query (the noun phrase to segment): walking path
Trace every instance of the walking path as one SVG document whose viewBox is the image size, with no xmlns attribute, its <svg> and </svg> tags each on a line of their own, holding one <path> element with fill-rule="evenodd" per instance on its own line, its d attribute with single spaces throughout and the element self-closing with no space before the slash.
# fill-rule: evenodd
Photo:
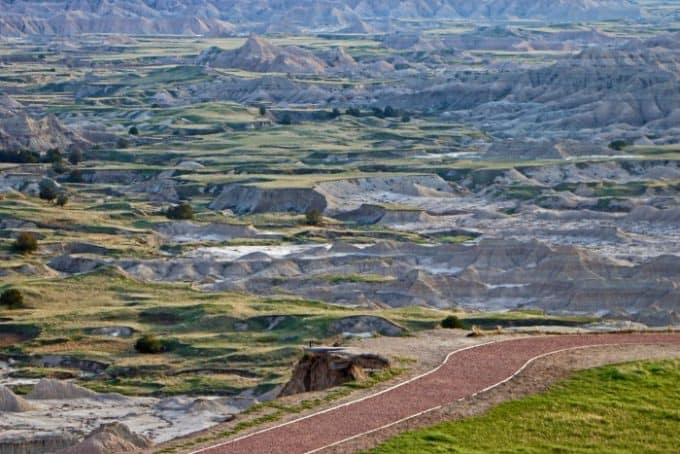
<svg viewBox="0 0 680 454">
<path fill-rule="evenodd" d="M 312 453 L 385 428 L 414 417 L 438 409 L 444 405 L 491 389 L 511 379 L 536 359 L 562 351 L 606 345 L 643 344 L 680 344 L 680 334 L 599 334 L 531 337 L 488 343 L 462 349 L 450 353 L 442 365 L 427 373 L 373 395 L 312 414 L 298 419 L 198 450 L 193 454 L 299 454 Z"/>
</svg>

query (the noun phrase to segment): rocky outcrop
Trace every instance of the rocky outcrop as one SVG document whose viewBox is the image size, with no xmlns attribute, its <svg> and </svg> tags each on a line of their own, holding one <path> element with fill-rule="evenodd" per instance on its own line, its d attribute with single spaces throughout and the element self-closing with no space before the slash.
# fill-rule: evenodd
<svg viewBox="0 0 680 454">
<path fill-rule="evenodd" d="M 314 30 L 321 31 L 343 31 L 347 33 L 370 32 L 373 26 L 385 28 L 385 18 L 416 20 L 421 19 L 456 19 L 493 20 L 538 19 L 560 21 L 596 21 L 616 19 L 632 19 L 640 17 L 640 7 L 628 0 L 548 0 L 537 2 L 530 0 L 484 0 L 472 3 L 467 0 L 412 0 L 389 2 L 343 0 L 330 2 L 315 0 L 260 1 L 255 9 L 248 0 L 186 0 L 175 2 L 147 2 L 140 0 L 105 1 L 86 0 L 77 2 L 59 0 L 38 6 L 29 0 L 4 1 L 0 10 L 0 36 L 21 36 L 43 34 L 57 34 L 75 36 L 85 33 L 102 33 L 194 35 L 220 36 L 237 32 L 264 30 L 271 33 L 285 33 Z"/>
<path fill-rule="evenodd" d="M 386 336 L 402 336 L 407 330 L 386 319 L 381 317 L 365 315 L 367 316 L 358 316 L 346 317 L 335 320 L 329 325 L 329 334 L 348 334 L 352 335 L 361 334 L 378 334 Z"/>
<path fill-rule="evenodd" d="M 239 214 L 250 214 L 268 212 L 285 212 L 304 213 L 312 208 L 322 212 L 326 209 L 327 203 L 323 196 L 311 188 L 271 188 L 237 184 L 226 186 L 221 193 L 210 205 L 210 209 L 221 210 L 228 208 Z"/>
<path fill-rule="evenodd" d="M 279 395 L 284 396 L 312 391 L 317 391 L 331 388 L 347 382 L 362 380 L 367 377 L 365 369 L 382 369 L 390 366 L 389 360 L 381 356 L 372 354 L 362 354 L 356 355 L 339 352 L 322 352 L 318 353 L 306 353 L 294 368 L 292 378 L 284 387 Z"/>
<path fill-rule="evenodd" d="M 0 412 L 24 412 L 33 410 L 35 408 L 33 405 L 23 398 L 14 394 L 10 389 L 4 386 L 0 385 Z"/>
<path fill-rule="evenodd" d="M 301 74 L 299 73 L 320 74 L 326 72 L 326 64 L 310 52 L 294 46 L 284 47 L 275 46 L 265 39 L 252 34 L 243 46 L 234 50 L 224 50 L 212 47 L 205 51 L 197 58 L 196 63 L 221 68 L 237 68 L 249 71 L 260 72 L 271 72 Z"/>
<path fill-rule="evenodd" d="M 52 379 L 41 379 L 27 396 L 30 399 L 36 400 L 47 399 L 79 399 L 83 398 L 94 399 L 100 395 L 85 388 L 70 383 Z"/>
<path fill-rule="evenodd" d="M 140 452 L 151 447 L 153 443 L 147 438 L 139 435 L 131 431 L 126 425 L 119 423 L 110 423 L 101 426 L 92 432 L 83 440 L 79 443 L 62 450 L 58 451 L 58 454 L 123 454 Z"/>
<path fill-rule="evenodd" d="M 39 119 L 33 117 L 22 111 L 18 111 L 6 116 L 0 116 L 0 148 L 9 151 L 29 150 L 41 152 L 45 152 L 50 149 L 56 148 L 63 151 L 74 148 L 83 149 L 91 143 L 74 132 L 67 129 L 52 115 Z"/>
<path fill-rule="evenodd" d="M 187 221 L 171 222 L 158 225 L 156 229 L 161 235 L 173 241 L 179 242 L 200 241 L 222 241 L 231 240 L 237 238 L 252 238 L 261 235 L 253 226 L 249 225 L 225 224 L 219 224 L 215 223 L 211 224 L 203 225 Z M 273 238 L 270 234 L 269 238 Z"/>
<path fill-rule="evenodd" d="M 0 454 L 20 454 L 33 453 L 38 454 L 55 452 L 73 445 L 78 442 L 78 437 L 74 435 L 65 433 L 44 433 L 40 434 L 22 435 L 0 434 Z"/>
</svg>

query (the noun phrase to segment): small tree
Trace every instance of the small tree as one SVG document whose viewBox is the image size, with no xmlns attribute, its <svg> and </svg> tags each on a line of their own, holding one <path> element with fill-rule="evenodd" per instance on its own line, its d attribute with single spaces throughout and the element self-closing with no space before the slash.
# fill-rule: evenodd
<svg viewBox="0 0 680 454">
<path fill-rule="evenodd" d="M 83 155 L 81 151 L 76 149 L 75 149 L 70 152 L 70 153 L 68 157 L 68 161 L 73 165 L 77 165 L 81 162 L 83 161 Z"/>
<path fill-rule="evenodd" d="M 139 338 L 135 343 L 134 347 L 137 352 L 147 354 L 155 354 L 162 353 L 165 349 L 162 342 L 158 338 L 151 334 L 146 334 Z"/>
<path fill-rule="evenodd" d="M 68 202 L 68 197 L 65 192 L 61 192 L 57 197 L 55 203 L 56 205 L 61 207 L 65 206 Z"/>
<path fill-rule="evenodd" d="M 129 135 L 133 135 L 135 136 L 139 135 L 139 131 L 137 127 L 135 126 L 133 126 L 129 128 L 128 133 Z"/>
<path fill-rule="evenodd" d="M 442 328 L 453 329 L 465 329 L 465 326 L 462 320 L 460 320 L 456 315 L 450 315 L 443 319 L 441 323 Z"/>
<path fill-rule="evenodd" d="M 333 118 L 337 118 L 341 116 L 341 114 L 340 110 L 336 107 L 332 109 L 331 116 Z"/>
<path fill-rule="evenodd" d="M 23 295 L 19 290 L 10 288 L 6 290 L 0 294 L 0 305 L 5 306 L 10 309 L 15 309 L 23 307 Z"/>
<path fill-rule="evenodd" d="M 52 163 L 52 168 L 55 173 L 60 175 L 66 172 L 67 168 L 63 160 L 59 160 Z"/>
<path fill-rule="evenodd" d="M 36 251 L 38 247 L 38 243 L 37 239 L 33 233 L 29 232 L 21 232 L 17 237 L 14 243 L 14 249 L 18 252 L 23 254 L 27 254 Z"/>
<path fill-rule="evenodd" d="M 409 123 L 411 120 L 411 118 L 409 114 L 405 114 L 401 117 L 401 121 L 404 123 Z"/>
<path fill-rule="evenodd" d="M 384 108 L 384 112 L 383 113 L 385 117 L 393 117 L 397 116 L 397 112 L 396 111 L 393 107 L 388 105 Z"/>
<path fill-rule="evenodd" d="M 260 106 L 259 109 L 259 115 L 261 116 L 265 116 L 266 114 L 266 108 L 264 106 Z"/>
<path fill-rule="evenodd" d="M 59 162 L 63 159 L 61 152 L 56 148 L 52 148 L 47 151 L 44 157 L 44 162 L 48 163 L 52 163 Z"/>
<path fill-rule="evenodd" d="M 170 219 L 177 220 L 188 220 L 193 219 L 194 214 L 192 206 L 187 202 L 183 202 L 178 205 L 173 206 L 169 208 L 166 212 L 166 216 Z"/>
<path fill-rule="evenodd" d="M 56 184 L 53 180 L 47 179 L 43 179 L 39 184 L 39 197 L 44 200 L 51 201 L 57 197 L 58 193 L 58 188 Z"/>
<path fill-rule="evenodd" d="M 312 208 L 307 210 L 305 214 L 305 221 L 307 225 L 319 226 L 323 224 L 323 218 L 321 213 L 317 208 Z"/>
</svg>

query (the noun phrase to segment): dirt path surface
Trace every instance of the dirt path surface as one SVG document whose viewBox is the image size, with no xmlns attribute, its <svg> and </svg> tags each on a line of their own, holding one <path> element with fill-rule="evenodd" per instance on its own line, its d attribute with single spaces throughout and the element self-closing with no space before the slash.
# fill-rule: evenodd
<svg viewBox="0 0 680 454">
<path fill-rule="evenodd" d="M 642 345 L 661 344 L 680 345 L 680 334 L 618 334 L 532 337 L 483 344 L 453 352 L 441 366 L 425 375 L 400 384 L 371 396 L 335 407 L 283 424 L 199 450 L 194 452 L 214 454 L 221 453 L 285 453 L 290 454 L 315 452 L 387 428 L 423 414 L 441 410 L 443 406 L 474 395 L 505 382 L 525 368 L 528 362 L 546 355 L 570 349 L 609 345 Z"/>
</svg>

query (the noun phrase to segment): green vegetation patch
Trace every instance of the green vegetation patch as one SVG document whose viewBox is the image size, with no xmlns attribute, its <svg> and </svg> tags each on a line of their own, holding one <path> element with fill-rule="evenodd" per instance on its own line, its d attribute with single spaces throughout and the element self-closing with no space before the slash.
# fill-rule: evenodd
<svg viewBox="0 0 680 454">
<path fill-rule="evenodd" d="M 680 360 L 660 362 L 638 362 L 594 369 L 578 373 L 568 380 L 555 386 L 546 393 L 502 404 L 483 416 L 440 424 L 431 428 L 405 433 L 374 449 L 372 453 L 400 453 L 407 452 L 432 453 L 523 452 L 677 452 L 680 417 L 680 394 L 676 391 L 680 378 Z"/>
</svg>

